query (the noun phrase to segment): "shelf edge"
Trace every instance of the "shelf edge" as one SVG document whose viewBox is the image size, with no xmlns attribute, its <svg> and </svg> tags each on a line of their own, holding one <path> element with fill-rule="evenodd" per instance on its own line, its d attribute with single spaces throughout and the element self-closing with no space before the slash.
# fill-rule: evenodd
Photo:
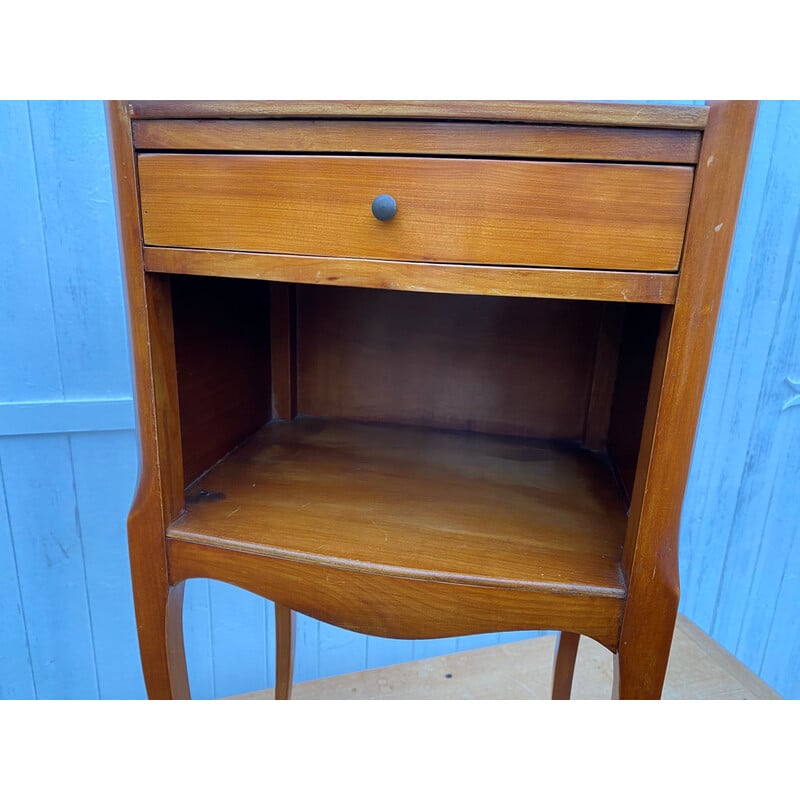
<svg viewBox="0 0 800 800">
<path fill-rule="evenodd" d="M 284 282 L 441 293 L 649 303 L 669 305 L 675 302 L 679 273 L 659 272 L 501 266 L 338 258 L 333 257 L 208 250 L 147 246 L 143 248 L 145 271 L 174 274 L 239 278 Z"/>
<path fill-rule="evenodd" d="M 502 588 L 546 594 L 574 596 L 593 596 L 622 600 L 627 596 L 620 571 L 620 586 L 601 586 L 597 585 L 558 583 L 547 581 L 525 581 L 440 571 L 418 569 L 315 554 L 301 551 L 242 542 L 194 532 L 180 528 L 180 518 L 167 529 L 167 539 L 228 551 L 267 557 L 298 563 L 332 568 L 340 570 L 412 580 L 469 586 Z"/>
</svg>

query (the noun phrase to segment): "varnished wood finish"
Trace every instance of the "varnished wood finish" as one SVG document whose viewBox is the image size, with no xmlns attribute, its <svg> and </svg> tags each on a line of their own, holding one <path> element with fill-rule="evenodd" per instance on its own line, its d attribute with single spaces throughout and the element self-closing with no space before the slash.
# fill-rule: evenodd
<svg viewBox="0 0 800 800">
<path fill-rule="evenodd" d="M 619 567 L 626 514 L 609 469 L 601 460 L 574 447 L 562 447 L 512 438 L 298 417 L 294 423 L 270 423 L 194 485 L 218 500 L 196 504 L 168 527 L 168 538 L 315 565 L 451 584 L 514 588 L 562 595 L 577 594 L 621 598 L 626 594 Z"/>
<path fill-rule="evenodd" d="M 298 288 L 298 407 L 301 414 L 377 422 L 384 421 L 483 432 L 577 441 L 582 439 L 585 413 L 592 380 L 594 345 L 601 309 L 598 305 L 533 299 L 455 296 L 310 286 Z"/>
<path fill-rule="evenodd" d="M 185 650 L 183 628 L 183 603 L 186 584 L 182 581 L 169 587 L 166 605 L 166 642 L 169 664 L 170 692 L 170 699 L 191 699 Z"/>
<path fill-rule="evenodd" d="M 189 484 L 248 436 L 270 419 L 269 328 L 269 288 L 266 284 L 205 278 L 199 279 L 172 278 L 172 301 L 175 335 L 175 366 L 180 407 L 180 424 L 183 461 L 183 486 Z M 171 455 L 170 462 L 179 461 Z"/>
<path fill-rule="evenodd" d="M 161 275 L 148 275 L 145 279 L 146 306 L 148 315 L 149 347 L 153 380 L 153 397 L 157 435 L 156 439 L 162 483 L 162 495 L 161 500 L 165 520 L 173 519 L 183 507 L 182 487 L 186 484 L 182 461 L 174 456 L 182 451 L 180 424 L 179 395 L 176 371 L 175 329 L 172 311 L 171 278 Z"/>
<path fill-rule="evenodd" d="M 632 496 L 647 406 L 647 401 L 660 325 L 661 308 L 639 304 L 626 306 L 617 354 L 617 369 L 607 437 L 607 451 L 614 464 L 627 497 Z"/>
<path fill-rule="evenodd" d="M 174 485 L 170 486 L 170 476 L 181 463 L 163 464 L 161 458 L 167 448 L 159 446 L 158 420 L 164 414 L 156 405 L 156 384 L 165 382 L 163 352 L 159 352 L 158 325 L 153 333 L 149 326 L 159 315 L 151 307 L 141 255 L 142 236 L 139 220 L 136 175 L 129 122 L 122 102 L 107 105 L 107 117 L 112 155 L 115 166 L 115 190 L 122 252 L 125 260 L 125 289 L 128 303 L 141 464 L 139 478 L 128 519 L 130 563 L 139 642 L 145 683 L 149 698 L 160 699 L 185 696 L 184 671 L 177 672 L 175 666 L 178 651 L 168 633 L 176 628 L 168 623 L 168 611 L 171 606 L 164 532 L 172 512 L 180 502 Z M 169 312 L 168 305 L 162 302 L 162 308 Z"/>
<path fill-rule="evenodd" d="M 267 122 L 248 120 L 140 120 L 133 123 L 134 146 L 141 150 L 171 150 L 294 152 L 315 152 L 359 154 L 393 154 L 475 156 L 692 164 L 697 163 L 701 134 L 696 131 L 520 125 L 499 126 L 489 123 L 394 122 L 353 120 L 271 120 Z"/>
<path fill-rule="evenodd" d="M 159 246 L 403 260 L 626 270 L 673 271 L 678 267 L 693 175 L 689 167 L 518 161 L 379 157 L 146 154 L 138 158 L 143 227 L 146 244 Z M 370 211 L 374 196 L 390 193 L 397 201 L 398 212 L 389 222 L 379 222 Z"/>
<path fill-rule="evenodd" d="M 223 580 L 276 601 L 280 641 L 285 643 L 289 608 L 366 634 L 420 638 L 535 628 L 565 630 L 553 693 L 564 696 L 579 634 L 594 638 L 618 655 L 614 690 L 619 698 L 660 696 L 678 602 L 677 549 L 680 509 L 756 104 L 723 102 L 708 109 L 601 104 L 356 102 L 172 103 L 109 104 L 133 349 L 143 469 L 129 520 L 131 567 L 145 678 L 150 697 L 187 696 L 178 611 L 183 581 L 195 577 Z M 183 511 L 183 481 L 224 453 L 217 444 L 203 456 L 202 432 L 184 417 L 204 415 L 236 448 L 190 487 L 191 502 Z M 350 137 L 349 155 L 255 155 L 235 148 L 339 148 Z M 237 378 L 246 375 L 263 387 L 243 413 L 212 398 L 240 396 Z M 373 220 L 368 206 L 379 191 L 397 195 L 399 212 L 388 224 Z M 144 153 L 136 159 L 131 129 L 134 119 L 164 121 L 140 126 L 136 139 L 194 153 Z M 700 133 L 703 137 L 696 169 L 672 159 Z M 209 342 L 208 392 L 190 377 L 205 350 Z M 247 439 L 241 424 L 296 415 L 294 422 L 271 422 Z M 288 694 L 287 649 L 279 652 L 279 694 Z M 204 291 L 203 313 L 185 314 L 184 299 Z M 353 155 L 382 146 L 395 155 Z M 234 366 L 232 379 L 220 364 L 225 351 Z M 302 415 L 371 419 L 371 424 Z M 548 441 L 500 436 L 509 433 L 548 437 Z M 632 163 L 649 151 L 656 163 Z M 481 135 L 490 121 L 498 136 Z"/>
<path fill-rule="evenodd" d="M 682 501 L 724 279 L 758 103 L 741 102 L 712 104 L 698 167 L 698 188 L 693 196 L 687 230 L 686 248 L 674 314 L 670 315 L 669 343 L 664 357 L 663 380 L 658 390 L 651 391 L 647 412 L 652 421 L 652 436 L 646 421 L 641 460 L 647 459 L 638 473 L 631 506 L 625 561 L 630 588 L 620 638 L 615 684 L 620 698 L 660 697 L 678 602 L 678 534 Z"/>
<path fill-rule="evenodd" d="M 617 365 L 624 308 L 616 304 L 604 304 L 598 332 L 591 391 L 586 416 L 586 425 L 583 444 L 590 450 L 600 452 L 605 451 L 617 373 Z"/>
<path fill-rule="evenodd" d="M 617 103 L 591 103 L 523 101 L 249 101 L 130 101 L 127 105 L 131 118 L 169 119 L 182 118 L 294 118 L 311 117 L 405 119 L 455 119 L 585 125 L 602 125 L 641 128 L 682 128 L 700 130 L 705 127 L 708 111 L 706 107 Z"/>
<path fill-rule="evenodd" d="M 574 671 L 580 639 L 580 635 L 570 632 L 559 632 L 556 642 L 553 670 L 552 699 L 557 700 L 570 700 Z"/>
<path fill-rule="evenodd" d="M 201 577 L 225 581 L 283 604 L 292 603 L 297 611 L 328 623 L 366 634 L 402 639 L 448 637 L 490 632 L 579 626 L 582 633 L 613 649 L 616 645 L 624 600 L 618 597 L 527 591 L 514 587 L 473 585 L 408 578 L 290 560 L 172 539 L 168 543 L 171 579 L 175 581 Z"/>
<path fill-rule="evenodd" d="M 272 396 L 272 419 L 289 420 L 294 418 L 297 408 L 296 385 L 296 328 L 294 287 L 283 284 L 271 284 L 270 289 L 270 313 L 271 341 L 270 361 Z"/>
<path fill-rule="evenodd" d="M 221 276 L 287 282 L 444 293 L 512 296 L 666 304 L 674 303 L 678 278 L 676 274 L 633 271 L 624 272 L 605 270 L 535 269 L 506 267 L 424 263 L 209 251 L 151 247 L 144 247 L 145 268 L 149 271 L 191 275 Z"/>
<path fill-rule="evenodd" d="M 275 602 L 276 657 L 275 699 L 284 700 L 291 700 L 294 664 L 296 621 L 295 613 L 292 609 Z"/>
</svg>

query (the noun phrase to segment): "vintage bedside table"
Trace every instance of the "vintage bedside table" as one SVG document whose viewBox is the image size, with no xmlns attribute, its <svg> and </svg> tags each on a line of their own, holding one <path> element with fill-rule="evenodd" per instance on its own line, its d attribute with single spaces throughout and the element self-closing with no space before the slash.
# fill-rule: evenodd
<svg viewBox="0 0 800 800">
<path fill-rule="evenodd" d="M 184 581 L 199 576 L 225 581 L 276 601 L 278 698 L 291 695 L 294 610 L 362 633 L 417 639 L 533 628 L 560 630 L 552 696 L 568 698 L 579 635 L 590 636 L 616 653 L 615 697 L 656 699 L 661 694 L 678 603 L 677 545 L 683 493 L 757 104 L 727 101 L 706 107 L 512 102 L 115 102 L 108 105 L 124 256 L 142 461 L 140 479 L 129 520 L 131 567 L 144 676 L 150 698 L 189 697 L 181 622 Z"/>
</svg>

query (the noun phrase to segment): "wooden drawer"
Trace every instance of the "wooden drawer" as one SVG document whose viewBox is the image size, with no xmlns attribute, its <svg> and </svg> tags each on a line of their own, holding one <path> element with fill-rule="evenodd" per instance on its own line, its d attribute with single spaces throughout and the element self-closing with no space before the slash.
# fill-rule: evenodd
<svg viewBox="0 0 800 800">
<path fill-rule="evenodd" d="M 679 264 L 693 176 L 691 167 L 443 158 L 254 155 L 143 154 L 138 158 L 144 240 L 147 245 L 172 247 L 452 263 L 563 267 L 645 271 L 675 271 Z M 396 217 L 384 223 L 370 213 L 374 196 L 390 193 L 397 201 Z"/>
</svg>

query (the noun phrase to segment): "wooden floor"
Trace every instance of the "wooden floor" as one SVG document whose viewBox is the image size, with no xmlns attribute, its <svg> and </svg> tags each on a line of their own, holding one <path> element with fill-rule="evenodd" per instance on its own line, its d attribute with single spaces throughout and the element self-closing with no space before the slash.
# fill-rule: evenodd
<svg viewBox="0 0 800 800">
<path fill-rule="evenodd" d="M 534 639 L 297 684 L 293 693 L 293 699 L 543 699 L 549 698 L 555 636 L 549 635 Z M 781 699 L 779 695 L 711 639 L 685 617 L 678 618 L 663 696 L 668 699 Z M 575 673 L 573 697 L 577 699 L 608 699 L 611 693 L 612 673 L 612 656 L 607 650 L 593 641 L 582 636 Z M 230 699 L 272 699 L 273 691 L 267 690 Z"/>
</svg>

